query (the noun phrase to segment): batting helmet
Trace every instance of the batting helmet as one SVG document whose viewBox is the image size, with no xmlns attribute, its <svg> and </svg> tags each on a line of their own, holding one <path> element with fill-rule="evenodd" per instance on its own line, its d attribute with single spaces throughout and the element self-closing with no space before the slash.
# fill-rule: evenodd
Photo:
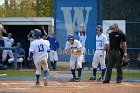
<svg viewBox="0 0 140 93">
<path fill-rule="evenodd" d="M 74 39 L 74 36 L 72 35 L 68 35 L 68 41 L 70 39 Z"/>
<path fill-rule="evenodd" d="M 101 25 L 97 25 L 96 28 L 97 29 L 98 29 L 102 32 L 103 31 L 103 27 Z"/>
<path fill-rule="evenodd" d="M 33 33 L 35 37 L 40 37 L 42 33 L 39 29 L 35 29 L 34 28 Z"/>
</svg>

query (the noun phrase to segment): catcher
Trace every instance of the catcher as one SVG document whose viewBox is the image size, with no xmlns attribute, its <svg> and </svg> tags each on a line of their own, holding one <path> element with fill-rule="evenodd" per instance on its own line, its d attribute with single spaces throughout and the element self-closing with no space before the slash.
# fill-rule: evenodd
<svg viewBox="0 0 140 93">
<path fill-rule="evenodd" d="M 71 82 L 75 82 L 73 81 L 79 82 L 81 79 L 82 65 L 82 60 L 83 58 L 82 53 L 83 55 L 82 47 L 81 43 L 77 40 L 75 40 L 73 35 L 69 35 L 68 37 L 68 41 L 66 43 L 65 49 L 66 53 L 70 53 L 71 54 L 70 61 L 70 66 L 71 72 L 73 76 L 73 78 L 69 81 Z M 77 66 L 78 74 L 78 78 L 76 78 L 75 71 L 75 64 L 77 60 Z"/>
</svg>

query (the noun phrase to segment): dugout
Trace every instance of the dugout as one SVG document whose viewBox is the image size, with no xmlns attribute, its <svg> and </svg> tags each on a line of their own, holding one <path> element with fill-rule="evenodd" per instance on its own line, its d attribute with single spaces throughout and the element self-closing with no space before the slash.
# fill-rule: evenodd
<svg viewBox="0 0 140 93">
<path fill-rule="evenodd" d="M 12 33 L 13 36 L 11 37 L 13 38 L 15 43 L 14 44 L 15 46 L 17 42 L 21 42 L 22 46 L 23 49 L 24 47 L 26 54 L 26 59 L 28 56 L 29 42 L 27 38 L 27 35 L 30 31 L 31 30 L 36 28 L 41 30 L 41 27 L 42 25 L 45 26 L 45 30 L 48 31 L 48 29 L 51 29 L 51 27 L 54 23 L 54 19 L 51 17 L 10 17 L 6 18 L 0 18 L 0 23 L 4 25 L 4 27 L 7 31 L 8 33 Z M 6 34 L 3 34 L 3 36 L 6 36 Z"/>
</svg>

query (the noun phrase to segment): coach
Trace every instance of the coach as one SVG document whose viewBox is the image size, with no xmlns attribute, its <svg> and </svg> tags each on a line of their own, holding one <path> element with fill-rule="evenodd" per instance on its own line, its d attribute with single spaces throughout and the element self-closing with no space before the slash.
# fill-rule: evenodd
<svg viewBox="0 0 140 93">
<path fill-rule="evenodd" d="M 121 44 L 120 46 L 121 42 L 123 44 L 124 52 L 123 56 L 126 57 L 127 57 L 127 48 L 126 39 L 126 35 L 119 29 L 118 24 L 116 24 L 116 23 L 112 25 L 112 31 L 109 35 L 109 43 L 110 41 L 108 55 L 107 70 L 105 80 L 104 79 L 103 83 L 109 83 L 110 79 L 111 79 L 112 69 L 115 64 L 116 64 L 117 72 L 117 76 L 116 83 L 121 83 L 123 78 L 123 76 L 121 64 L 121 55 L 120 50 L 121 46 L 120 48 Z"/>
</svg>

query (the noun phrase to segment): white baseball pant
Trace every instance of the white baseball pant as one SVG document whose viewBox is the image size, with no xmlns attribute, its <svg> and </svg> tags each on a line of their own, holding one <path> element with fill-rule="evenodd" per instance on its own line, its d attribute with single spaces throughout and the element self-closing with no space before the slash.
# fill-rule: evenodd
<svg viewBox="0 0 140 93">
<path fill-rule="evenodd" d="M 36 67 L 36 71 L 35 74 L 40 75 L 41 73 L 41 65 L 44 71 L 46 70 L 49 71 L 48 66 L 47 60 L 46 56 L 44 57 L 40 59 L 34 60 L 34 63 Z"/>
<path fill-rule="evenodd" d="M 102 69 L 106 68 L 105 61 L 106 51 L 100 50 L 96 50 L 94 54 L 92 65 L 93 68 L 97 68 L 98 64 L 100 63 Z"/>
<path fill-rule="evenodd" d="M 71 55 L 70 60 L 70 69 L 75 69 L 75 64 L 77 61 L 77 68 L 82 68 L 82 65 L 83 55 Z"/>
<path fill-rule="evenodd" d="M 2 59 L 2 61 L 5 61 L 7 56 L 8 54 L 10 58 L 13 58 L 13 54 L 12 50 L 3 50 Z"/>
<path fill-rule="evenodd" d="M 50 61 L 55 61 L 53 60 L 58 61 L 58 56 L 57 51 L 51 50 L 50 51 L 49 55 L 50 53 Z"/>
</svg>

